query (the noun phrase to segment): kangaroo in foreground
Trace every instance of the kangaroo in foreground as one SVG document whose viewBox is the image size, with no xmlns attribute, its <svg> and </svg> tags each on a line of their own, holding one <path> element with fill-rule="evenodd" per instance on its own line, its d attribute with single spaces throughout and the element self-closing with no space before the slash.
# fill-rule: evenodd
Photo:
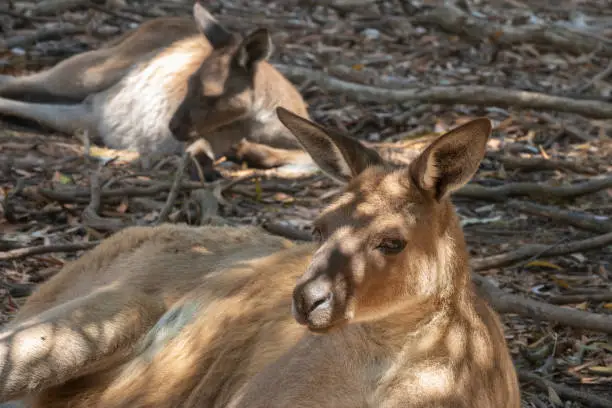
<svg viewBox="0 0 612 408">
<path fill-rule="evenodd" d="M 214 156 L 227 152 L 231 160 L 246 161 L 255 167 L 274 167 L 289 163 L 297 154 L 277 155 L 274 149 L 299 149 L 299 144 L 277 117 L 274 109 L 280 105 L 305 118 L 309 117 L 305 103 L 297 89 L 267 61 L 273 49 L 268 30 L 259 29 L 242 39 L 240 35 L 228 31 L 197 1 L 193 9 L 193 18 L 172 17 L 153 19 L 101 48 L 71 57 L 48 70 L 22 77 L 0 76 L 0 113 L 33 120 L 61 132 L 72 134 L 79 129 L 87 130 L 93 140 L 111 148 L 137 151 L 145 159 L 181 152 L 187 139 L 192 142 L 196 139 L 188 134 L 192 128 L 202 138 L 188 147 L 209 178 L 213 176 L 212 167 Z"/>
<path fill-rule="evenodd" d="M 479 167 L 491 129 L 489 119 L 477 119 L 456 128 L 435 140 L 409 166 L 391 167 L 375 152 L 351 137 L 323 128 L 280 107 L 277 115 L 327 175 L 346 184 L 343 193 L 314 220 L 314 243 L 296 245 L 256 227 L 192 227 L 168 224 L 155 227 L 131 227 L 115 234 L 77 260 L 68 264 L 30 297 L 9 327 L 0 336 L 0 400 L 23 398 L 28 407 L 169 407 L 280 408 L 290 407 L 455 408 L 520 408 L 518 382 L 498 317 L 472 288 L 466 243 L 449 194 L 469 181 Z"/>
</svg>

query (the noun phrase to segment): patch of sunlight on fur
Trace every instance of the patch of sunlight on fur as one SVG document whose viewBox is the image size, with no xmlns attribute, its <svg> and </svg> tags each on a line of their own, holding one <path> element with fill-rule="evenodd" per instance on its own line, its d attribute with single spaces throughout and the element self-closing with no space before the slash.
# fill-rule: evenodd
<svg viewBox="0 0 612 408">
<path fill-rule="evenodd" d="M 289 240 L 283 240 L 282 243 L 283 248 L 288 249 L 293 247 L 297 244 Z"/>
<path fill-rule="evenodd" d="M 453 377 L 452 373 L 449 369 L 434 366 L 432 367 L 426 367 L 420 368 L 417 372 L 416 377 L 418 389 L 424 394 L 426 395 L 443 397 L 449 395 L 453 390 Z"/>
<path fill-rule="evenodd" d="M 475 362 L 483 369 L 487 369 L 491 368 L 492 364 L 494 358 L 491 352 L 491 349 L 489 345 L 491 343 L 490 339 L 481 332 L 473 334 L 473 346 Z"/>
<path fill-rule="evenodd" d="M 53 332 L 53 328 L 48 325 L 37 325 L 35 326 L 24 330 L 15 334 L 14 339 L 11 345 L 14 348 L 11 351 L 12 357 L 14 357 L 15 361 L 24 361 L 24 359 L 32 360 L 40 358 L 49 351 L 49 344 L 54 340 L 49 337 Z"/>
<path fill-rule="evenodd" d="M 451 237 L 446 234 L 438 240 L 436 253 L 431 256 L 425 256 L 415 261 L 418 270 L 417 277 L 417 286 L 420 290 L 419 294 L 426 296 L 437 295 L 443 298 L 452 293 L 454 288 L 445 283 L 454 282 L 450 261 L 454 253 L 454 244 Z"/>
<path fill-rule="evenodd" d="M 458 325 L 455 325 L 450 329 L 445 343 L 449 353 L 451 359 L 455 360 L 459 360 L 465 355 L 466 351 L 466 333 L 464 328 Z"/>
<path fill-rule="evenodd" d="M 81 328 L 86 335 L 91 338 L 96 338 L 100 336 L 100 334 L 99 323 L 91 323 L 89 324 L 81 327 Z"/>
</svg>

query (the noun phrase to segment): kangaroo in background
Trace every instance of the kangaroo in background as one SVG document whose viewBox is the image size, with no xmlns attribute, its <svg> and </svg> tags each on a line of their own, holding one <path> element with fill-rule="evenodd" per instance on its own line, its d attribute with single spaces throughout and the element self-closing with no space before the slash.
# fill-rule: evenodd
<svg viewBox="0 0 612 408">
<path fill-rule="evenodd" d="M 476 293 L 470 281 L 469 257 L 463 233 L 449 195 L 471 179 L 484 155 L 492 123 L 479 118 L 454 129 L 434 141 L 408 165 L 392 166 L 357 140 L 333 130 L 323 128 L 281 107 L 277 115 L 326 174 L 345 185 L 343 193 L 313 222 L 315 243 L 298 245 L 254 227 L 191 227 L 179 225 L 128 228 L 110 237 L 47 281 L 30 297 L 13 322 L 0 335 L 0 401 L 23 397 L 25 406 L 38 408 L 153 407 L 283 408 L 287 407 L 466 408 L 520 408 L 520 397 L 517 379 L 498 317 Z"/>
<path fill-rule="evenodd" d="M 214 157 L 227 152 L 231 160 L 246 161 L 253 166 L 273 167 L 289 163 L 296 154 L 278 159 L 266 159 L 266 147 L 299 149 L 299 144 L 278 119 L 274 109 L 279 105 L 305 118 L 309 118 L 305 102 L 296 88 L 267 61 L 272 51 L 271 34 L 265 29 L 259 29 L 243 38 L 238 34 L 229 32 L 197 1 L 193 8 L 193 18 L 172 17 L 153 19 L 101 48 L 71 57 L 48 70 L 21 77 L 0 76 L 0 113 L 32 120 L 63 133 L 72 134 L 79 129 L 87 130 L 94 141 L 111 148 L 136 151 L 147 160 L 163 155 L 180 153 L 188 139 L 190 152 L 202 166 L 207 179 L 214 179 L 218 174 L 212 170 Z"/>
</svg>

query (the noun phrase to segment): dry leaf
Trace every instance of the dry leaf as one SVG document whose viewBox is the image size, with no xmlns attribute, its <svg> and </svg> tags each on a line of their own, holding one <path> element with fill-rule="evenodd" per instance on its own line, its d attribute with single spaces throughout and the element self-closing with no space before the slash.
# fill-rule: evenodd
<svg viewBox="0 0 612 408">
<path fill-rule="evenodd" d="M 126 200 L 122 200 L 122 201 L 116 208 L 116 212 L 123 214 L 127 211 L 128 207 L 128 201 Z"/>
<path fill-rule="evenodd" d="M 558 270 L 562 270 L 562 267 L 559 266 L 553 263 L 546 261 L 535 260 L 530 262 L 525 265 L 527 267 L 537 267 L 554 269 Z"/>
<path fill-rule="evenodd" d="M 585 302 L 580 303 L 575 306 L 576 309 L 583 310 L 587 310 L 588 306 L 588 302 L 585 301 Z"/>
<path fill-rule="evenodd" d="M 559 286 L 565 289 L 569 289 L 570 288 L 570 284 L 566 281 L 565 280 L 554 277 L 552 277 L 551 280 Z"/>
<path fill-rule="evenodd" d="M 58 171 L 56 171 L 53 176 L 52 181 L 57 182 L 59 182 L 61 184 L 71 184 L 72 182 L 71 178 Z"/>
</svg>

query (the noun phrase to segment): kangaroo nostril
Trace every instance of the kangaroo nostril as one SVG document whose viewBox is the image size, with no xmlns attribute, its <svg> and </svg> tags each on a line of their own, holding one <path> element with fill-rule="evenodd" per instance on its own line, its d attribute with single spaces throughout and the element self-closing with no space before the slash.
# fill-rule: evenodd
<svg viewBox="0 0 612 408">
<path fill-rule="evenodd" d="M 332 297 L 332 293 L 330 291 L 326 296 L 315 301 L 312 304 L 308 311 L 309 314 L 311 312 L 322 306 L 330 303 Z"/>
</svg>

